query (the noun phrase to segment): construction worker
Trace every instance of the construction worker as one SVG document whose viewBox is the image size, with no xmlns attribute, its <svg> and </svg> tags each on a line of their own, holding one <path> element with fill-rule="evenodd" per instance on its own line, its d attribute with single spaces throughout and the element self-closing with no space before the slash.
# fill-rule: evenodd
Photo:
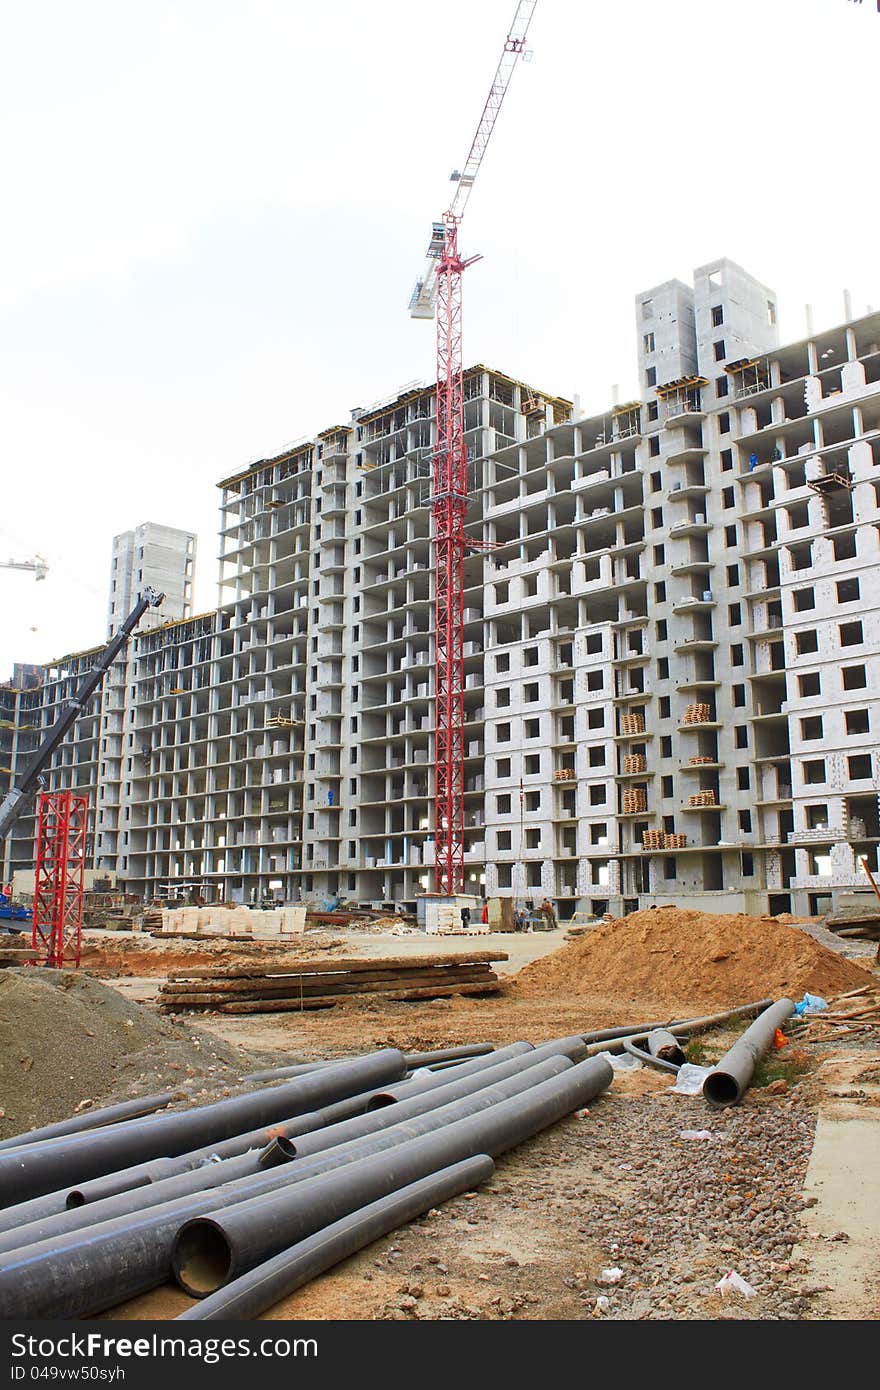
<svg viewBox="0 0 880 1390">
<path fill-rule="evenodd" d="M 557 924 L 556 913 L 554 906 L 546 896 L 539 909 L 546 922 L 548 930 L 554 930 Z"/>
</svg>

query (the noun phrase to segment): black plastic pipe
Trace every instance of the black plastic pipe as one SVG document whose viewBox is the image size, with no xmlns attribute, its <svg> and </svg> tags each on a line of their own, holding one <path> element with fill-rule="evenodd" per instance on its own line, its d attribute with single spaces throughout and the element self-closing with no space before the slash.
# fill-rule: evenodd
<svg viewBox="0 0 880 1390">
<path fill-rule="evenodd" d="M 458 1061 L 465 1061 L 492 1053 L 495 1049 L 492 1043 L 479 1043 L 458 1046 L 432 1051 L 426 1051 L 418 1053 L 405 1054 L 405 1060 L 410 1071 L 422 1067 L 426 1067 Z"/>
<path fill-rule="evenodd" d="M 434 1051 L 405 1054 L 406 1068 L 410 1071 L 423 1067 L 476 1057 L 493 1051 L 493 1044 L 471 1044 Z M 310 1071 L 332 1065 L 330 1061 L 320 1061 L 312 1063 L 284 1065 L 247 1074 L 245 1080 L 257 1082 L 270 1082 L 306 1074 Z"/>
<path fill-rule="evenodd" d="M 680 1065 L 653 1055 L 637 1045 L 629 1038 L 623 1038 L 623 1051 L 633 1057 L 643 1065 L 666 1072 L 677 1074 Z"/>
<path fill-rule="evenodd" d="M 489 1153 L 493 1158 L 526 1140 L 594 1098 L 610 1084 L 614 1073 L 607 1059 L 595 1058 L 580 1063 L 513 1098 L 361 1160 L 264 1197 L 258 1197 L 186 1222 L 179 1232 L 172 1258 L 174 1273 L 184 1289 L 197 1297 L 210 1293 L 303 1238 L 379 1198 L 477 1153 Z"/>
<path fill-rule="evenodd" d="M 426 1070 L 425 1074 L 406 1078 L 374 1092 L 367 1104 L 367 1111 L 391 1104 L 432 1088 L 447 1084 L 450 1079 L 448 1074 L 449 1068 L 442 1067 L 436 1070 Z M 456 1079 L 479 1073 L 511 1058 L 528 1054 L 534 1050 L 531 1043 L 520 1041 L 492 1053 L 480 1056 L 472 1060 L 460 1062 L 451 1068 Z"/>
<path fill-rule="evenodd" d="M 48 1141 L 29 1153 L 28 1147 L 0 1154 L 0 1206 L 6 1206 L 112 1172 L 117 1169 L 154 1158 L 181 1154 L 192 1148 L 230 1137 L 248 1128 L 265 1125 L 353 1095 L 371 1086 L 377 1087 L 402 1077 L 406 1069 L 401 1051 L 388 1049 L 298 1078 L 280 1086 L 262 1089 L 200 1107 L 126 1122 L 104 1129 Z"/>
<path fill-rule="evenodd" d="M 586 1054 L 586 1048 L 579 1035 L 551 1041 L 536 1048 L 526 1042 L 517 1042 L 497 1051 L 457 1065 L 453 1069 L 452 1082 L 493 1068 L 513 1058 L 528 1056 L 533 1063 L 554 1055 L 566 1055 L 573 1061 L 581 1061 Z M 405 1080 L 376 1092 L 367 1104 L 367 1112 L 407 1100 L 412 1096 L 441 1085 L 450 1085 L 450 1078 L 445 1068 L 429 1075 Z"/>
<path fill-rule="evenodd" d="M 703 1082 L 702 1095 L 714 1106 L 725 1106 L 737 1104 L 750 1084 L 757 1063 L 769 1050 L 773 1042 L 775 1033 L 793 1014 L 795 1005 L 790 999 L 782 998 L 763 1012 L 708 1074 Z"/>
<path fill-rule="evenodd" d="M 666 1029 L 656 1029 L 647 1036 L 645 1048 L 640 1047 L 628 1037 L 623 1039 L 624 1051 L 635 1058 L 643 1064 L 658 1070 L 676 1074 L 686 1060 L 686 1056 L 674 1035 Z"/>
<path fill-rule="evenodd" d="M 9 1251 L 0 1265 L 0 1309 L 4 1317 L 76 1317 L 94 1315 L 129 1297 L 162 1284 L 169 1276 L 171 1251 L 178 1230 L 186 1219 L 263 1195 L 335 1168 L 354 1174 L 353 1158 L 362 1156 L 364 1145 L 369 1145 L 388 1170 L 388 1151 L 410 1136 L 402 1125 L 266 1173 L 238 1180 L 220 1188 L 177 1196 L 145 1209 L 132 1209 L 84 1229 L 45 1238 Z M 477 1105 L 487 1109 L 502 1106 L 504 1116 L 517 1115 L 527 1107 L 526 1094 L 546 1097 L 545 1081 L 558 1079 L 560 1067 L 567 1075 L 574 1070 L 563 1057 L 550 1059 L 483 1091 L 435 1111 L 435 1124 L 444 1130 L 462 1116 L 469 1118 Z M 121 1204 L 143 1201 L 143 1188 L 109 1200 Z M 591 1086 L 599 1075 L 611 1077 L 611 1065 L 601 1060 L 599 1073 L 590 1074 Z M 91 1208 L 69 1213 L 73 1217 L 85 1217 Z M 196 1176 L 188 1173 L 173 1183 Z M 435 1166 L 447 1166 L 456 1157 Z"/>
<path fill-rule="evenodd" d="M 255 1083 L 273 1082 L 285 1079 L 293 1079 L 328 1067 L 337 1064 L 331 1060 L 322 1060 L 317 1062 L 286 1065 L 245 1074 L 242 1080 Z"/>
<path fill-rule="evenodd" d="M 625 1036 L 638 1045 L 645 1040 L 656 1028 L 666 1028 L 678 1035 L 691 1036 L 736 1019 L 752 1017 L 766 1009 L 773 1001 L 768 998 L 714 1014 L 689 1019 L 650 1025 L 639 1030 L 604 1030 L 613 1033 L 613 1037 L 600 1038 L 587 1043 L 587 1053 L 591 1056 L 599 1055 L 603 1051 L 623 1050 L 623 1040 Z M 593 1035 L 583 1035 L 585 1041 Z M 608 1041 L 613 1045 L 607 1046 Z"/>
<path fill-rule="evenodd" d="M 487 1155 L 477 1155 L 410 1184 L 342 1218 L 262 1264 L 186 1310 L 176 1320 L 252 1319 L 341 1261 L 449 1199 L 476 1188 L 492 1176 L 496 1165 Z"/>
<path fill-rule="evenodd" d="M 0 1252 L 21 1243 L 17 1238 L 10 1239 L 7 1233 L 89 1203 L 93 1203 L 153 1183 L 240 1155 L 254 1149 L 264 1149 L 276 1135 L 288 1138 L 364 1113 L 373 1093 L 373 1089 L 312 1112 L 248 1131 L 172 1158 L 160 1158 L 129 1166 L 71 1188 L 65 1187 L 0 1210 Z M 220 1173 L 190 1186 L 189 1191 L 223 1180 Z M 69 1223 L 47 1229 L 74 1229 Z"/>
<path fill-rule="evenodd" d="M 174 1175 L 200 1168 L 205 1164 L 240 1154 L 254 1148 L 263 1148 L 275 1134 L 292 1139 L 364 1114 L 375 1107 L 376 1096 L 382 1097 L 378 1104 L 384 1105 L 450 1084 L 448 1075 L 433 1075 L 400 1084 L 400 1088 L 394 1087 L 394 1096 L 385 1090 L 364 1092 L 316 1112 L 312 1112 L 238 1135 L 214 1145 L 210 1145 L 173 1158 L 162 1158 L 114 1172 L 67 1190 L 64 1207 L 73 1207 L 95 1202 L 150 1182 L 156 1183 Z M 534 1052 L 531 1045 L 523 1043 L 504 1050 L 505 1056 L 498 1052 L 456 1069 L 454 1079 L 459 1080 L 462 1075 L 490 1068 L 511 1056 Z"/>
<path fill-rule="evenodd" d="M 269 1167 L 296 1157 L 290 1138 L 272 1139 L 263 1149 L 252 1149 L 245 1153 L 216 1163 L 209 1163 L 190 1171 L 153 1182 L 144 1182 L 137 1187 L 90 1204 L 74 1203 L 60 1211 L 37 1217 L 27 1224 L 10 1229 L 0 1235 L 0 1256 L 24 1245 L 85 1229 L 121 1214 L 143 1210 L 173 1198 L 201 1192 L 236 1180 L 259 1176 Z M 268 1164 L 265 1156 L 274 1155 Z"/>
<path fill-rule="evenodd" d="M 152 1182 L 141 1181 L 121 1192 L 87 1203 L 74 1200 L 69 1208 L 49 1212 L 38 1209 L 45 1198 L 13 1208 L 32 1220 L 0 1233 L 0 1253 L 66 1235 L 99 1223 L 147 1209 L 151 1207 L 259 1173 L 259 1152 L 253 1151 L 225 1161 L 206 1163 L 185 1172 L 163 1174 L 161 1162 L 143 1166 L 153 1173 Z M 505 1090 L 505 1096 L 522 1088 L 515 1078 L 523 1071 L 555 1056 L 567 1061 L 564 1050 L 536 1057 L 532 1049 L 523 1060 L 517 1056 L 471 1078 L 459 1078 L 409 1099 L 405 1108 L 371 1116 L 366 1130 L 340 1124 L 326 1127 L 330 1139 L 314 1151 L 342 1143 L 359 1140 L 364 1144 L 368 1135 L 390 1127 L 402 1118 L 423 1115 L 514 1078 L 513 1091 Z M 314 1125 L 294 1121 L 285 1127 L 287 1139 L 301 1135 L 307 1143 Z M 268 1141 L 266 1130 L 258 1133 L 262 1146 Z M 491 1101 L 476 1099 L 473 1109 Z M 301 1118 L 307 1123 L 315 1117 L 308 1115 Z M 329 1115 L 337 1106 L 322 1113 Z M 566 1040 L 555 1046 L 564 1048 Z"/>
<path fill-rule="evenodd" d="M 126 1120 L 150 1115 L 170 1104 L 174 1097 L 172 1093 L 162 1093 L 155 1095 L 132 1099 L 115 1105 L 91 1111 L 0 1141 L 0 1152 L 34 1144 L 80 1132 L 99 1128 Z"/>
<path fill-rule="evenodd" d="M 290 1182 L 299 1182 L 387 1150 L 416 1136 L 439 1130 L 449 1124 L 484 1111 L 496 1104 L 526 1093 L 542 1082 L 566 1072 L 572 1065 L 568 1057 L 557 1055 L 531 1064 L 528 1059 L 518 1059 L 504 1065 L 505 1076 L 490 1081 L 474 1078 L 480 1086 L 456 1086 L 457 1098 L 443 1096 L 441 1105 L 435 1092 L 416 1097 L 392 1110 L 372 1112 L 378 1126 L 367 1133 L 340 1132 L 330 1137 L 336 1141 L 331 1146 L 320 1148 L 313 1144 L 313 1135 L 303 1137 L 307 1152 L 299 1153 L 289 1171 Z"/>
<path fill-rule="evenodd" d="M 197 1169 L 207 1164 L 243 1154 L 252 1149 L 262 1149 L 276 1136 L 290 1138 L 365 1113 L 375 1092 L 371 1089 L 315 1111 L 311 1111 L 250 1130 L 171 1158 L 160 1158 L 113 1172 L 54 1194 L 62 1199 L 56 1210 L 93 1203 L 149 1183 L 156 1183 L 172 1176 Z M 0 1232 L 4 1229 L 3 1218 L 14 1213 L 17 1208 L 10 1208 L 0 1214 Z M 39 1197 L 35 1202 L 48 1201 Z"/>
<path fill-rule="evenodd" d="M 663 1029 L 656 1029 L 647 1037 L 647 1050 L 651 1057 L 657 1060 L 661 1060 L 678 1068 L 686 1062 L 686 1056 L 677 1039 L 670 1030 Z"/>
<path fill-rule="evenodd" d="M 334 1147 L 301 1160 L 270 1187 L 350 1162 L 359 1153 L 393 1145 L 403 1132 L 391 1130 L 401 1118 L 409 1119 L 411 1126 L 403 1137 L 412 1137 L 416 1123 L 421 1132 L 520 1093 L 570 1065 L 567 1056 L 553 1056 L 533 1062 L 530 1054 L 528 1068 L 517 1058 L 498 1066 L 492 1076 L 466 1079 L 410 1100 L 400 1112 L 378 1112 L 371 1134 L 354 1133 L 340 1125 L 333 1137 Z M 255 1152 L 241 1158 L 211 1165 L 86 1206 L 81 1206 L 8 1232 L 0 1238 L 1 1252 L 17 1252 L 23 1247 L 73 1240 L 106 1223 L 138 1219 L 138 1215 L 177 1202 L 185 1203 L 200 1194 L 203 1209 L 219 1200 L 214 1189 L 231 1192 L 230 1201 L 250 1195 L 249 1189 L 266 1190 Z"/>
<path fill-rule="evenodd" d="M 448 1081 L 441 1087 L 432 1088 L 366 1114 L 327 1128 L 311 1132 L 290 1141 L 298 1161 L 399 1126 L 404 1122 L 421 1117 L 426 1127 L 433 1126 L 438 1109 L 473 1097 L 475 1110 L 491 1102 L 486 1098 L 497 1086 L 511 1078 L 521 1077 L 537 1067 L 542 1075 L 554 1066 L 561 1071 L 572 1064 L 564 1049 L 564 1044 L 559 1044 L 556 1051 L 536 1055 L 537 1050 L 508 1060 L 471 1076 Z"/>
<path fill-rule="evenodd" d="M 398 1102 L 493 1068 L 512 1058 L 527 1054 L 536 1062 L 548 1056 L 563 1054 L 577 1061 L 585 1051 L 577 1037 L 546 1044 L 539 1050 L 524 1042 L 459 1065 L 452 1079 L 444 1073 L 418 1078 L 378 1092 L 365 1092 L 323 1109 L 258 1129 L 174 1158 L 163 1158 L 112 1173 L 69 1190 L 63 1206 L 71 1207 L 97 1201 L 151 1182 L 156 1182 L 214 1161 L 243 1153 L 252 1148 L 263 1148 L 276 1133 L 292 1139 L 364 1114 L 373 1109 Z"/>
</svg>

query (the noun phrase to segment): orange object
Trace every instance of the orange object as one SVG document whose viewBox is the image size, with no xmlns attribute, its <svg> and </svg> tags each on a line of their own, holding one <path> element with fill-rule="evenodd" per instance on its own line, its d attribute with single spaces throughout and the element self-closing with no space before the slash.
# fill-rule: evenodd
<svg viewBox="0 0 880 1390">
<path fill-rule="evenodd" d="M 780 1050 L 788 1045 L 788 1040 L 783 1033 L 781 1029 L 777 1028 L 774 1034 L 774 1047 L 776 1050 Z"/>
</svg>

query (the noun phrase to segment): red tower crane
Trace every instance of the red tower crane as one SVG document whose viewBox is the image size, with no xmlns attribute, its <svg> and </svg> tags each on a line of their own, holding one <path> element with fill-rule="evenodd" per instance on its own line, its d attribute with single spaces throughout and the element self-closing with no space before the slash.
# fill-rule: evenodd
<svg viewBox="0 0 880 1390">
<path fill-rule="evenodd" d="M 435 556 L 435 884 L 437 893 L 452 895 L 464 891 L 464 618 L 463 603 L 465 551 L 469 546 L 464 530 L 468 501 L 468 461 L 464 435 L 462 331 L 462 272 L 479 257 L 461 258 L 458 247 L 458 229 L 517 62 L 525 50 L 525 41 L 537 0 L 519 0 L 463 171 L 451 174 L 457 186 L 452 202 L 440 221 L 433 224 L 426 271 L 416 285 L 409 306 L 413 318 L 436 318 L 436 434 L 431 493 Z"/>
</svg>

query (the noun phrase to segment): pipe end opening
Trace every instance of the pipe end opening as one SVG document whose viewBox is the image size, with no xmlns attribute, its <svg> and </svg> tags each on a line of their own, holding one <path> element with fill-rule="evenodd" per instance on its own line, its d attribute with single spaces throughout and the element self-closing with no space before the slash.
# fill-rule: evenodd
<svg viewBox="0 0 880 1390">
<path fill-rule="evenodd" d="M 392 1095 L 381 1093 L 377 1093 L 371 1097 L 367 1104 L 367 1112 L 373 1111 L 390 1106 L 396 1103 L 395 1099 Z"/>
<path fill-rule="evenodd" d="M 739 1087 L 735 1078 L 728 1073 L 721 1071 L 716 1071 L 709 1074 L 705 1079 L 703 1086 L 703 1097 L 713 1105 L 720 1106 L 736 1104 L 739 1098 Z"/>
<path fill-rule="evenodd" d="M 172 1257 L 172 1266 L 175 1277 L 183 1289 L 193 1297 L 205 1297 L 222 1287 L 229 1279 L 232 1267 L 232 1253 L 230 1245 L 223 1232 L 211 1220 L 200 1218 L 186 1223 L 179 1232 Z"/>
<path fill-rule="evenodd" d="M 79 1190 L 71 1190 L 67 1196 L 65 1204 L 67 1209 L 76 1209 L 85 1205 L 86 1199 L 84 1193 Z"/>
</svg>

